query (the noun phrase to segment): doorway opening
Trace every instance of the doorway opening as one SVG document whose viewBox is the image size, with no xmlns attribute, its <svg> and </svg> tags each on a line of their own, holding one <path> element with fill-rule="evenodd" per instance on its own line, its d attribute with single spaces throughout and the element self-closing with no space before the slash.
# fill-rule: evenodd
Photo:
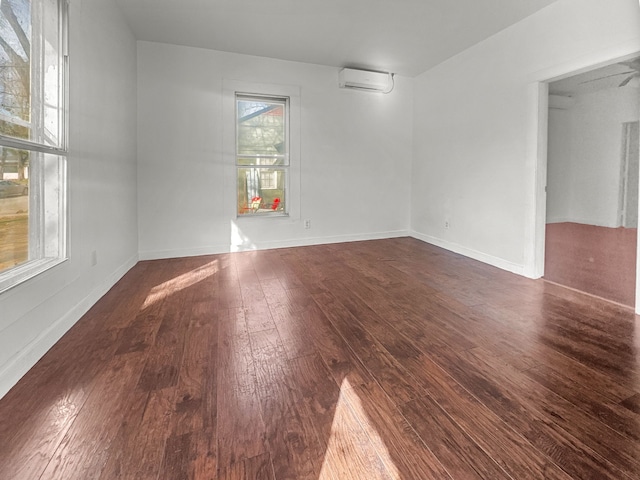
<svg viewBox="0 0 640 480">
<path fill-rule="evenodd" d="M 640 144 L 639 130 L 640 112 L 640 56 L 548 83 L 549 101 L 547 143 L 547 184 L 544 279 L 631 307 L 636 305 L 638 201 Z"/>
</svg>

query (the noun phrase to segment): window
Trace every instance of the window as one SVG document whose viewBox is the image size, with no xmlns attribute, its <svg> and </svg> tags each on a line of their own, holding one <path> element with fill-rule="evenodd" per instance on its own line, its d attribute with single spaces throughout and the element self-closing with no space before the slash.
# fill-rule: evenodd
<svg viewBox="0 0 640 480">
<path fill-rule="evenodd" d="M 0 5 L 0 292 L 61 262 L 66 256 L 66 66 L 66 0 L 1 0 Z"/>
<path fill-rule="evenodd" d="M 264 169 L 261 172 L 260 178 L 261 182 L 261 186 L 263 190 L 268 190 L 277 189 L 278 183 L 278 177 L 277 172 Z"/>
<path fill-rule="evenodd" d="M 237 212 L 239 216 L 254 215 L 283 215 L 288 213 L 287 205 L 288 173 L 290 163 L 289 154 L 289 98 L 236 94 L 236 140 Z"/>
</svg>

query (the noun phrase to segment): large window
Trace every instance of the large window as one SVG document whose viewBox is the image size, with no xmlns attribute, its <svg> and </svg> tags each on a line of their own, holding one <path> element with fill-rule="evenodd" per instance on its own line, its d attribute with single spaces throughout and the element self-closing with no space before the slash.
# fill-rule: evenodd
<svg viewBox="0 0 640 480">
<path fill-rule="evenodd" d="M 289 100 L 285 98 L 236 94 L 236 141 L 237 211 L 239 216 L 256 215 L 283 215 L 288 213 L 287 205 L 288 173 L 290 163 L 289 154 Z"/>
<path fill-rule="evenodd" d="M 62 261 L 66 256 L 66 87 L 66 0 L 0 0 L 0 292 Z"/>
</svg>

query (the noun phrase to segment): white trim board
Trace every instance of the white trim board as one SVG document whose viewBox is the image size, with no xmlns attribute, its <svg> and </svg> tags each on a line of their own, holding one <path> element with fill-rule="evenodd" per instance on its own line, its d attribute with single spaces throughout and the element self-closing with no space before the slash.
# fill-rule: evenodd
<svg viewBox="0 0 640 480">
<path fill-rule="evenodd" d="M 420 233 L 415 231 L 411 231 L 410 236 L 421 241 L 443 248 L 452 252 L 460 254 L 467 257 L 519 275 L 532 278 L 525 274 L 525 266 L 513 263 L 506 260 L 471 249 L 455 243 Z"/>
<path fill-rule="evenodd" d="M 338 243 L 359 241 L 376 240 L 390 238 L 395 238 L 411 236 L 409 230 L 398 230 L 396 231 L 391 231 L 362 234 L 353 234 L 322 237 L 311 237 L 288 240 L 258 242 L 249 246 L 233 246 L 237 249 L 232 249 L 230 245 L 213 245 L 210 247 L 200 247 L 189 249 L 182 249 L 140 252 L 140 261 L 153 260 L 217 254 L 230 253 L 234 251 L 241 251 L 264 250 Z"/>
</svg>

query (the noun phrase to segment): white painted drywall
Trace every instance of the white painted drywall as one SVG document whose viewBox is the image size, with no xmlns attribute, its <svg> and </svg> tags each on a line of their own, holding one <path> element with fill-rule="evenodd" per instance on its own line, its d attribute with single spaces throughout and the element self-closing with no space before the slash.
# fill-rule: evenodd
<svg viewBox="0 0 640 480">
<path fill-rule="evenodd" d="M 70 3 L 70 150 L 68 159 L 69 219 L 69 260 L 39 276 L 0 295 L 0 397 L 4 394 L 137 260 L 136 165 L 136 53 L 135 40 L 113 0 L 75 0 Z M 91 266 L 91 253 L 96 250 L 98 261 L 97 266 Z"/>
<path fill-rule="evenodd" d="M 573 222 L 608 227 L 619 227 L 621 222 L 618 214 L 620 189 L 622 133 L 623 123 L 638 121 L 640 114 L 640 94 L 637 88 L 627 86 L 623 88 L 613 88 L 575 96 L 573 106 L 567 110 L 549 110 L 549 126 L 547 222 Z"/>
<path fill-rule="evenodd" d="M 537 194 L 543 185 L 538 185 L 538 134 L 539 82 L 615 58 L 640 51 L 640 11 L 636 0 L 561 0 L 417 77 L 414 86 L 414 147 L 412 181 L 412 205 L 420 204 L 423 208 L 413 208 L 411 222 L 413 234 L 417 237 L 519 273 L 536 276 L 535 249 L 539 232 L 535 229 L 537 212 L 541 209 Z M 445 220 L 450 221 L 450 228 L 445 230 Z"/>
<path fill-rule="evenodd" d="M 409 198 L 412 146 L 412 80 L 397 76 L 395 90 L 388 95 L 338 89 L 338 69 L 328 67 L 149 42 L 138 42 L 138 193 L 140 257 L 149 259 L 230 251 L 233 229 L 238 226 L 248 248 L 263 248 L 406 235 L 409 223 Z M 235 199 L 225 195 L 225 169 L 230 157 L 223 155 L 223 122 L 233 122 L 233 118 L 223 118 L 223 84 L 230 81 L 289 86 L 300 90 L 301 148 L 299 215 L 286 219 L 241 219 L 237 223 L 226 203 Z M 304 230 L 303 219 L 311 219 L 311 229 Z"/>
</svg>

